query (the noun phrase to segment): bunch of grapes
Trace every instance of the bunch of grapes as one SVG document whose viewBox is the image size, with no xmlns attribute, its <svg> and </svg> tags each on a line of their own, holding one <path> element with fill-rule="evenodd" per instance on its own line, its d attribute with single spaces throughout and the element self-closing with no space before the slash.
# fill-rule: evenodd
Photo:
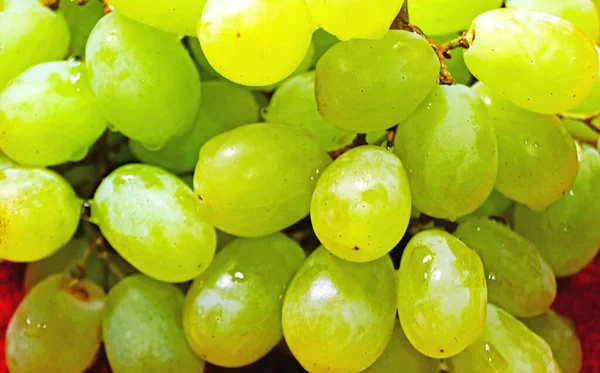
<svg viewBox="0 0 600 373">
<path fill-rule="evenodd" d="M 28 292 L 13 316 L 6 334 L 6 359 L 10 373 L 81 373 L 95 363 L 101 344 L 115 373 L 202 373 L 207 366 L 242 367 L 255 363 L 276 348 L 293 357 L 307 372 L 522 373 L 577 373 L 581 367 L 581 347 L 571 322 L 550 310 L 557 291 L 556 278 L 575 274 L 592 261 L 600 247 L 600 153 L 599 8 L 590 0 L 112 0 L 0 0 L 0 259 L 27 264 L 24 284 Z"/>
</svg>

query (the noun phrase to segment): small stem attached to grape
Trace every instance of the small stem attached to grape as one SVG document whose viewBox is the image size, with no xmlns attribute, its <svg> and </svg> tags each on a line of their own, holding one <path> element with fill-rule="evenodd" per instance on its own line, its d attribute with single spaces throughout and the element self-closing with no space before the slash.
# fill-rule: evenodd
<svg viewBox="0 0 600 373">
<path fill-rule="evenodd" d="M 70 272 L 70 275 L 72 279 L 70 283 L 69 282 L 69 287 L 73 287 L 82 279 L 86 277 L 86 270 L 89 259 L 93 251 L 98 250 L 104 245 L 104 240 L 103 236 L 99 235 L 94 239 L 90 241 L 78 263 L 74 266 Z"/>
<path fill-rule="evenodd" d="M 398 125 L 396 125 L 387 130 L 386 147 L 386 149 L 391 150 L 393 150 L 395 145 L 395 141 Z"/>
<path fill-rule="evenodd" d="M 596 119 L 600 118 L 600 111 L 596 112 L 591 114 L 576 114 L 566 113 L 558 114 L 558 117 L 562 119 L 568 119 L 572 120 L 579 121 L 587 125 L 593 131 L 600 134 L 600 124 L 594 122 Z"/>
<path fill-rule="evenodd" d="M 122 270 L 118 267 L 118 265 L 113 262 L 111 258 L 112 254 L 110 254 L 106 248 L 103 248 L 103 249 L 99 251 L 99 255 L 100 259 L 104 261 L 108 269 L 119 281 L 126 277 L 126 276 Z"/>
</svg>

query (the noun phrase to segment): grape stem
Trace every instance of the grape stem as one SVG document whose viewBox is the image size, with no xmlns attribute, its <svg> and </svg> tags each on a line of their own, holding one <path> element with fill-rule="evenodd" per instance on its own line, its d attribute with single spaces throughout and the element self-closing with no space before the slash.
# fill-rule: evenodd
<svg viewBox="0 0 600 373">
<path fill-rule="evenodd" d="M 596 119 L 600 118 L 600 111 L 590 114 L 576 114 L 566 113 L 558 114 L 558 117 L 562 119 L 569 119 L 582 122 L 587 125 L 590 129 L 599 134 L 600 134 L 600 125 L 594 122 Z"/>
<path fill-rule="evenodd" d="M 352 143 L 348 145 L 343 148 L 334 150 L 328 152 L 329 156 L 334 160 L 349 150 L 363 145 L 368 145 L 367 141 L 366 140 L 366 134 L 357 134 Z"/>
<path fill-rule="evenodd" d="M 393 149 L 395 145 L 394 146 L 397 131 L 398 125 L 396 125 L 387 130 L 386 147 L 386 149 L 391 150 Z"/>
<path fill-rule="evenodd" d="M 112 255 L 105 247 L 103 249 L 99 251 L 99 255 L 100 259 L 104 261 L 108 269 L 119 281 L 126 277 L 126 276 L 116 263 L 113 262 L 112 257 L 111 259 Z"/>
<path fill-rule="evenodd" d="M 42 5 L 43 5 L 53 10 L 57 10 L 59 6 L 59 0 L 43 0 L 41 1 Z"/>
<path fill-rule="evenodd" d="M 86 277 L 86 269 L 88 262 L 89 258 L 93 251 L 98 250 L 105 244 L 103 235 L 98 235 L 96 238 L 91 240 L 88 244 L 82 255 L 81 259 L 77 263 L 70 272 L 70 275 L 72 279 L 70 283 L 69 282 L 69 287 L 73 287 L 82 279 Z"/>
</svg>

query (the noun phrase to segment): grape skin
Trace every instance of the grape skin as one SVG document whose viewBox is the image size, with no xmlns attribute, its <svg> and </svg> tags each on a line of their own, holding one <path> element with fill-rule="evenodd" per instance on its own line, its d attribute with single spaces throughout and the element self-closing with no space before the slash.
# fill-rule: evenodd
<svg viewBox="0 0 600 373">
<path fill-rule="evenodd" d="M 409 9 L 410 21 L 416 25 L 428 35 L 443 35 L 458 32 L 468 29 L 470 23 L 480 14 L 492 9 L 498 8 L 502 6 L 502 0 L 485 0 L 469 1 L 463 0 L 455 1 L 449 4 L 448 0 L 409 0 L 410 4 Z"/>
</svg>

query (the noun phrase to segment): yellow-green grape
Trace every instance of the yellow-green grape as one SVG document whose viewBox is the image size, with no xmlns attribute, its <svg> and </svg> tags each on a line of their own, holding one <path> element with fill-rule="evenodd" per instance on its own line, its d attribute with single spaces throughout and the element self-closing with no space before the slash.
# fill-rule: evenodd
<svg viewBox="0 0 600 373">
<path fill-rule="evenodd" d="M 470 48 L 463 53 L 465 61 L 471 73 L 493 91 L 519 106 L 532 111 L 551 114 L 564 112 L 581 104 L 591 92 L 598 78 L 598 56 L 591 40 L 578 28 L 571 23 L 555 16 L 533 11 L 509 9 L 497 9 L 482 14 L 474 20 L 469 31 L 472 36 L 469 40 Z"/>
<path fill-rule="evenodd" d="M 489 301 L 499 306 L 516 317 L 530 317 L 540 315 L 548 310 L 556 295 L 556 281 L 551 268 L 542 258 L 538 249 L 534 244 L 503 225 L 482 217 L 474 217 L 460 224 L 454 235 L 478 254 L 483 263 L 486 275 Z"/>
<path fill-rule="evenodd" d="M 443 0 L 410 0 L 409 7 L 410 22 L 416 25 L 428 35 L 443 35 L 458 32 L 467 29 L 472 21 L 480 14 L 493 9 L 501 7 L 503 2 L 502 0 L 453 1 Z"/>
<path fill-rule="evenodd" d="M 48 277 L 34 287 L 25 297 L 13 315 L 6 333 L 6 362 L 11 373 L 80 373 L 85 371 L 94 363 L 102 340 L 101 329 L 102 311 L 105 299 L 104 291 L 96 284 L 84 278 L 71 285 L 72 279 L 63 274 L 57 274 Z"/>
<path fill-rule="evenodd" d="M 309 213 L 311 197 L 318 178 L 330 161 L 326 152 L 319 147 L 315 139 L 307 132 L 301 129 L 286 125 L 270 123 L 261 123 L 242 126 L 211 139 L 201 148 L 199 161 L 194 174 L 194 190 L 198 197 L 205 202 L 213 223 L 218 228 L 233 235 L 247 237 L 258 237 L 279 231 L 293 224 Z"/>
<path fill-rule="evenodd" d="M 451 359 L 451 363 L 455 373 L 480 373 L 484 372 L 505 373 L 562 373 L 553 357 L 551 349 L 543 339 L 531 331 L 518 320 L 506 312 L 492 304 L 488 304 L 485 325 L 482 333 L 478 340 L 462 352 Z"/>
<path fill-rule="evenodd" d="M 71 239 L 76 230 L 79 220 L 82 202 L 75 194 L 71 186 L 61 176 L 50 170 L 18 167 L 12 167 L 0 170 L 0 258 L 16 262 L 30 262 L 45 258 L 55 253 Z"/>
<path fill-rule="evenodd" d="M 377 259 L 385 255 L 396 246 L 406 231 L 410 217 L 411 205 L 410 189 L 406 170 L 396 155 L 392 152 L 378 146 L 360 146 L 343 154 L 327 168 L 317 183 L 312 199 L 310 212 L 313 229 L 323 246 L 336 255 L 344 259 L 355 262 L 364 262 Z"/>
<path fill-rule="evenodd" d="M 322 56 L 332 47 L 340 41 L 338 38 L 330 34 L 322 29 L 317 29 L 313 34 L 312 39 L 312 43 L 314 46 L 315 50 L 313 63 L 311 65 L 312 68 L 314 68 Z"/>
<path fill-rule="evenodd" d="M 592 91 L 582 104 L 570 110 L 571 113 L 587 114 L 591 115 L 596 113 L 596 112 L 600 111 L 600 77 L 596 82 Z M 598 56 L 600 62 L 600 47 L 595 46 L 596 51 Z M 598 75 L 600 76 L 600 69 L 599 67 Z"/>
<path fill-rule="evenodd" d="M 213 227 L 208 221 L 202 206 L 188 186 L 174 175 L 154 166 L 135 164 L 119 167 L 104 179 L 96 191 L 92 206 L 92 221 L 98 224 L 104 236 L 121 256 L 144 274 L 165 282 L 183 282 L 193 279 L 205 271 L 213 258 L 216 246 L 216 235 Z"/>
<path fill-rule="evenodd" d="M 451 74 L 456 84 L 469 85 L 473 81 L 473 77 L 466 65 L 464 61 L 463 50 L 461 49 L 455 49 L 450 52 L 452 57 L 449 59 L 445 59 L 445 63 L 448 70 Z M 438 36 L 432 36 L 432 39 L 440 43 L 445 43 L 450 41 L 458 37 L 459 35 L 455 33 Z"/>
<path fill-rule="evenodd" d="M 287 343 L 294 356 L 306 370 L 312 373 L 341 372 L 360 372 L 372 365 L 385 350 L 393 330 L 395 321 L 396 282 L 394 269 L 390 257 L 386 256 L 368 263 L 352 263 L 337 257 L 321 246 L 310 255 L 297 273 L 289 286 L 284 300 L 282 316 L 283 332 Z"/>
<path fill-rule="evenodd" d="M 174 36 L 124 17 L 116 11 L 105 16 L 97 23 L 89 37 L 86 49 L 86 63 L 88 70 L 89 82 L 105 114 L 116 130 L 133 139 L 153 148 L 158 148 L 171 138 L 185 133 L 192 129 L 200 101 L 200 82 L 198 73 L 191 58 L 178 38 Z"/>
<path fill-rule="evenodd" d="M 198 37 L 206 57 L 215 70 L 228 79 L 237 83 L 249 86 L 263 86 L 276 83 L 291 75 L 303 59 L 310 44 L 314 28 L 303 0 L 282 0 L 278 1 L 268 0 L 208 0 L 204 8 L 201 21 L 198 26 Z"/>
<path fill-rule="evenodd" d="M 85 157 L 89 149 L 105 130 L 107 123 L 87 85 L 85 66 L 78 62 L 61 61 L 39 64 L 25 71 L 9 84 L 0 96 L 0 147 L 8 155 L 19 163 L 40 166 L 56 165 L 72 161 L 79 161 Z"/>
<path fill-rule="evenodd" d="M 598 196 L 598 185 L 600 185 L 600 155 L 596 149 L 587 146 L 579 153 L 579 171 L 573 187 L 567 192 L 563 198 L 551 205 L 545 211 L 537 212 L 522 205 L 517 205 L 514 214 L 514 226 L 516 232 L 532 241 L 540 250 L 543 257 L 550 265 L 558 277 L 568 276 L 578 272 L 591 262 L 596 255 L 600 246 L 600 212 L 600 200 Z"/>
<path fill-rule="evenodd" d="M 413 346 L 422 353 L 433 358 L 445 358 L 455 355 L 473 343 L 479 336 L 484 324 L 487 299 L 487 291 L 483 265 L 477 254 L 456 238 L 448 233 L 438 230 L 426 230 L 415 235 L 408 244 L 403 253 L 398 274 L 398 314 L 403 330 Z"/>
<path fill-rule="evenodd" d="M 201 358 L 213 364 L 226 367 L 239 367 L 251 364 L 265 355 L 279 343 L 282 337 L 281 313 L 285 289 L 305 258 L 304 251 L 295 241 L 280 233 L 258 238 L 239 238 L 232 241 L 216 256 L 215 260 L 204 274 L 197 278 L 187 294 L 183 312 L 183 322 L 185 335 L 190 346 Z"/>
<path fill-rule="evenodd" d="M 394 330 L 386 348 L 383 353 L 374 364 L 362 372 L 364 373 L 389 373 L 393 372 L 422 373 L 439 373 L 439 361 L 428 357 L 417 351 L 410 343 L 401 327 L 400 323 L 396 320 Z"/>
<path fill-rule="evenodd" d="M 597 142 L 600 137 L 599 133 L 591 128 L 585 123 L 581 121 L 577 120 L 569 119 L 563 119 L 562 121 L 563 125 L 573 138 L 576 138 L 589 143 L 593 144 Z"/>
<path fill-rule="evenodd" d="M 206 141 L 219 134 L 242 125 L 257 122 L 260 118 L 261 108 L 253 93 L 248 89 L 226 81 L 211 81 L 202 83 L 202 102 L 192 131 L 168 141 L 162 148 L 154 151 L 146 148 L 139 142 L 131 141 L 130 146 L 133 153 L 142 162 L 156 165 L 177 173 L 184 173 L 192 171 L 198 162 L 199 151 Z"/>
<path fill-rule="evenodd" d="M 183 310 L 184 296 L 176 286 L 159 282 L 142 275 L 134 275 L 122 280 L 110 290 L 107 298 L 102 321 L 103 339 L 109 363 L 114 373 L 164 373 L 168 372 L 187 373 L 199 373 L 204 371 L 204 362 L 196 357 L 186 342 L 184 335 L 181 315 Z"/>
<path fill-rule="evenodd" d="M 64 16 L 69 28 L 71 39 L 71 44 L 70 49 L 72 54 L 81 56 L 85 55 L 85 49 L 88 37 L 98 20 L 104 16 L 104 6 L 102 1 L 93 0 L 89 1 L 82 5 L 77 4 L 75 1 L 59 1 L 58 12 Z"/>
<path fill-rule="evenodd" d="M 398 126 L 395 151 L 399 156 L 408 172 L 411 188 L 413 205 L 424 213 L 439 218 L 454 220 L 472 212 L 482 205 L 493 189 L 498 165 L 498 150 L 493 127 L 489 120 L 485 106 L 478 96 L 467 87 L 460 85 L 454 86 L 436 86 L 417 110 L 404 122 Z"/>
<path fill-rule="evenodd" d="M 498 171 L 495 186 L 498 190 L 509 198 L 526 205 L 535 210 L 542 210 L 561 198 L 572 186 L 577 173 L 577 150 L 573 140 L 557 116 L 535 113 L 524 109 L 504 99 L 490 90 L 489 86 L 478 83 L 473 87 L 488 108 L 489 117 L 495 129 L 498 142 Z"/>
<path fill-rule="evenodd" d="M 195 37 L 187 37 L 189 51 L 198 69 L 199 74 L 203 82 L 210 80 L 216 80 L 223 79 L 221 75 L 211 66 L 203 52 L 201 48 L 199 40 Z"/>
<path fill-rule="evenodd" d="M 376 40 L 354 40 L 338 43 L 328 50 L 319 61 L 316 68 L 316 85 L 315 89 L 318 107 L 321 114 L 329 123 L 341 129 L 353 132 L 363 133 L 384 130 L 393 126 L 408 117 L 421 103 L 435 86 L 439 75 L 440 63 L 428 42 L 423 36 L 407 31 L 391 30 L 383 38 Z"/>
<path fill-rule="evenodd" d="M 0 150 L 0 170 L 2 170 L 8 168 L 13 167 L 18 165 L 18 163 L 11 159 L 5 154 Z"/>
<path fill-rule="evenodd" d="M 514 205 L 513 201 L 509 199 L 501 193 L 494 189 L 493 188 L 492 192 L 481 206 L 471 214 L 458 220 L 463 221 L 473 216 L 483 216 L 487 217 L 492 216 L 501 216 L 513 205 Z"/>
<path fill-rule="evenodd" d="M 378 39 L 383 37 L 389 29 L 392 22 L 399 12 L 405 0 L 306 0 L 306 4 L 314 22 L 318 26 L 342 40 L 359 39 Z"/>
<path fill-rule="evenodd" d="M 547 312 L 537 317 L 523 319 L 522 322 L 532 331 L 544 339 L 548 344 L 552 350 L 555 359 L 561 369 L 562 373 L 579 373 L 582 366 L 582 349 L 581 344 L 577 336 L 575 328 L 572 322 L 566 318 L 561 316 L 551 309 Z"/>
</svg>

